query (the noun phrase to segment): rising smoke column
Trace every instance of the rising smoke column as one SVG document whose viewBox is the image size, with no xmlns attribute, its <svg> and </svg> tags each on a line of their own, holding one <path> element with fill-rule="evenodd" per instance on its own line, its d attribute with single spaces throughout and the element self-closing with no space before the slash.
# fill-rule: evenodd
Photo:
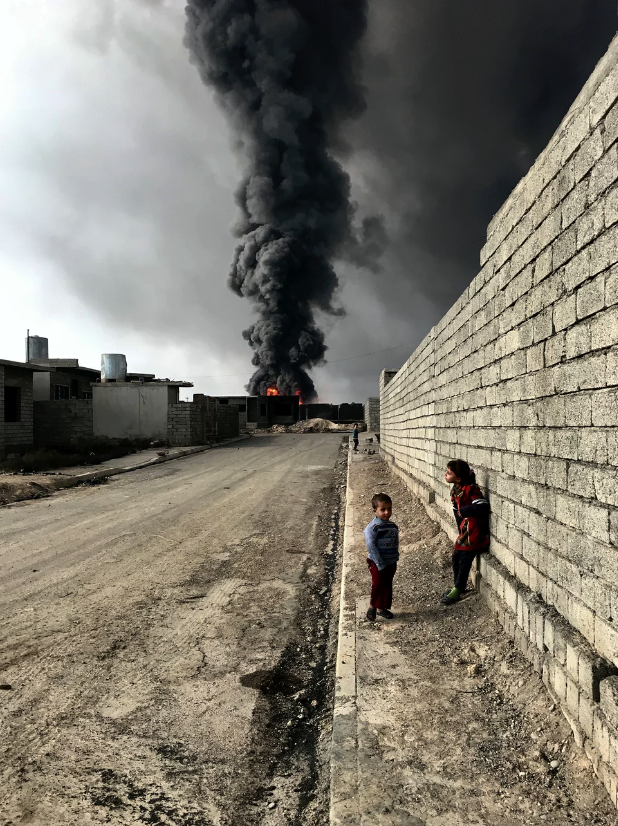
<svg viewBox="0 0 618 826">
<path fill-rule="evenodd" d="M 364 109 L 363 92 L 358 80 L 358 45 L 366 27 L 366 0 L 188 0 L 185 42 L 205 84 L 212 86 L 234 129 L 239 147 L 247 159 L 247 171 L 235 195 L 239 211 L 235 234 L 239 239 L 229 277 L 229 286 L 239 295 L 249 298 L 257 306 L 258 320 L 242 334 L 254 350 L 252 362 L 257 368 L 246 389 L 253 394 L 264 394 L 270 386 L 287 395 L 299 391 L 307 402 L 317 395 L 306 369 L 323 361 L 326 350 L 323 333 L 315 323 L 315 310 L 337 314 L 331 303 L 339 282 L 333 267 L 333 258 L 344 254 L 358 263 L 365 248 L 370 259 L 379 253 L 371 239 L 371 219 L 357 236 L 354 232 L 349 177 L 329 152 L 338 145 L 338 127 L 351 117 L 359 116 Z"/>
</svg>

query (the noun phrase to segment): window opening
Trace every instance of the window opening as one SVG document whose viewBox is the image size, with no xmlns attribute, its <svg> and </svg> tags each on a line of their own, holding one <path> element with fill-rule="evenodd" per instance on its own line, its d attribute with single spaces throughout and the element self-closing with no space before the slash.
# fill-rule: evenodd
<svg viewBox="0 0 618 826">
<path fill-rule="evenodd" d="M 21 388 L 5 385 L 5 401 L 4 418 L 5 422 L 21 422 Z"/>
</svg>

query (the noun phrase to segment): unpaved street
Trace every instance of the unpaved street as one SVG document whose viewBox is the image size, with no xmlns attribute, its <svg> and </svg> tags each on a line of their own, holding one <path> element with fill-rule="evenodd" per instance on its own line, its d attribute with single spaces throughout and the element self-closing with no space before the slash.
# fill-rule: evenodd
<svg viewBox="0 0 618 826">
<path fill-rule="evenodd" d="M 59 493 L 49 498 L 0 508 L 0 824 L 174 824 L 178 826 L 209 826 L 216 824 L 322 824 L 324 812 L 320 768 L 320 720 L 327 726 L 329 585 L 335 554 L 325 552 L 334 531 L 344 464 L 340 460 L 341 434 L 265 436 L 116 478 L 104 485 Z"/>
</svg>

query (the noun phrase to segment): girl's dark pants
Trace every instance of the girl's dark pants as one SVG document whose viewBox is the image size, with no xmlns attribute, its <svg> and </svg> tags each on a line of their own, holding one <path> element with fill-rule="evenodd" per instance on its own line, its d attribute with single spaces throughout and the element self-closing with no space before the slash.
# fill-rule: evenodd
<svg viewBox="0 0 618 826">
<path fill-rule="evenodd" d="M 392 605 L 392 589 L 393 578 L 396 572 L 397 567 L 397 563 L 391 564 L 381 570 L 380 571 L 374 561 L 367 560 L 372 579 L 372 584 L 370 605 L 378 610 L 390 609 Z"/>
<path fill-rule="evenodd" d="M 354 444 L 354 451 L 357 451 L 358 449 L 359 440 L 357 439 L 355 439 L 353 440 Z"/>
<path fill-rule="evenodd" d="M 462 593 L 466 588 L 469 575 L 473 561 L 476 555 L 476 551 L 470 551 L 454 550 L 452 557 L 452 561 L 454 576 L 454 586 Z"/>
</svg>

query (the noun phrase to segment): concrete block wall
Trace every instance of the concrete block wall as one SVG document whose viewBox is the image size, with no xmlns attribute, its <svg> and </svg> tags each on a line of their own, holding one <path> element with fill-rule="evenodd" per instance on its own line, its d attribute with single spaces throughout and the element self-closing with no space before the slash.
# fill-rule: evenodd
<svg viewBox="0 0 618 826">
<path fill-rule="evenodd" d="M 80 443 L 92 441 L 93 437 L 93 400 L 75 400 L 41 401 L 34 401 L 34 442 L 37 447 L 60 447 L 67 448 Z"/>
<path fill-rule="evenodd" d="M 368 399 L 364 406 L 365 414 L 364 418 L 367 429 L 376 432 L 380 432 L 380 399 L 376 397 L 373 397 Z"/>
<path fill-rule="evenodd" d="M 0 364 L 0 458 L 4 458 L 7 453 L 16 452 L 22 453 L 33 446 L 33 406 L 32 375 L 31 371 L 17 370 Z M 19 386 L 21 390 L 21 422 L 5 422 L 4 402 L 5 398 L 5 385 Z"/>
<path fill-rule="evenodd" d="M 199 405 L 192 403 L 180 402 L 168 406 L 168 441 L 171 446 L 185 446 L 201 444 L 207 441 L 208 435 L 215 435 L 206 433 L 204 426 L 202 412 Z"/>
<path fill-rule="evenodd" d="M 618 277 L 618 39 L 614 41 L 543 153 L 491 222 L 478 276 L 395 375 L 387 370 L 381 376 L 381 449 L 393 468 L 423 500 L 429 512 L 451 535 L 455 535 L 444 471 L 449 458 L 463 458 L 473 466 L 491 501 L 492 553 L 479 558 L 477 577 L 482 593 L 504 627 L 542 676 L 613 798 L 618 804 L 618 705 L 615 690 L 618 667 Z"/>
<path fill-rule="evenodd" d="M 202 394 L 194 394 L 194 402 L 179 402 L 168 406 L 168 441 L 171 446 L 184 446 L 202 444 L 215 439 L 235 437 L 239 435 L 240 425 L 239 408 L 235 405 L 220 405 L 216 399 Z"/>
<path fill-rule="evenodd" d="M 224 406 L 219 404 L 217 407 L 217 434 L 218 438 L 232 438 L 239 435 L 239 416 L 238 407 L 233 405 Z"/>
</svg>

